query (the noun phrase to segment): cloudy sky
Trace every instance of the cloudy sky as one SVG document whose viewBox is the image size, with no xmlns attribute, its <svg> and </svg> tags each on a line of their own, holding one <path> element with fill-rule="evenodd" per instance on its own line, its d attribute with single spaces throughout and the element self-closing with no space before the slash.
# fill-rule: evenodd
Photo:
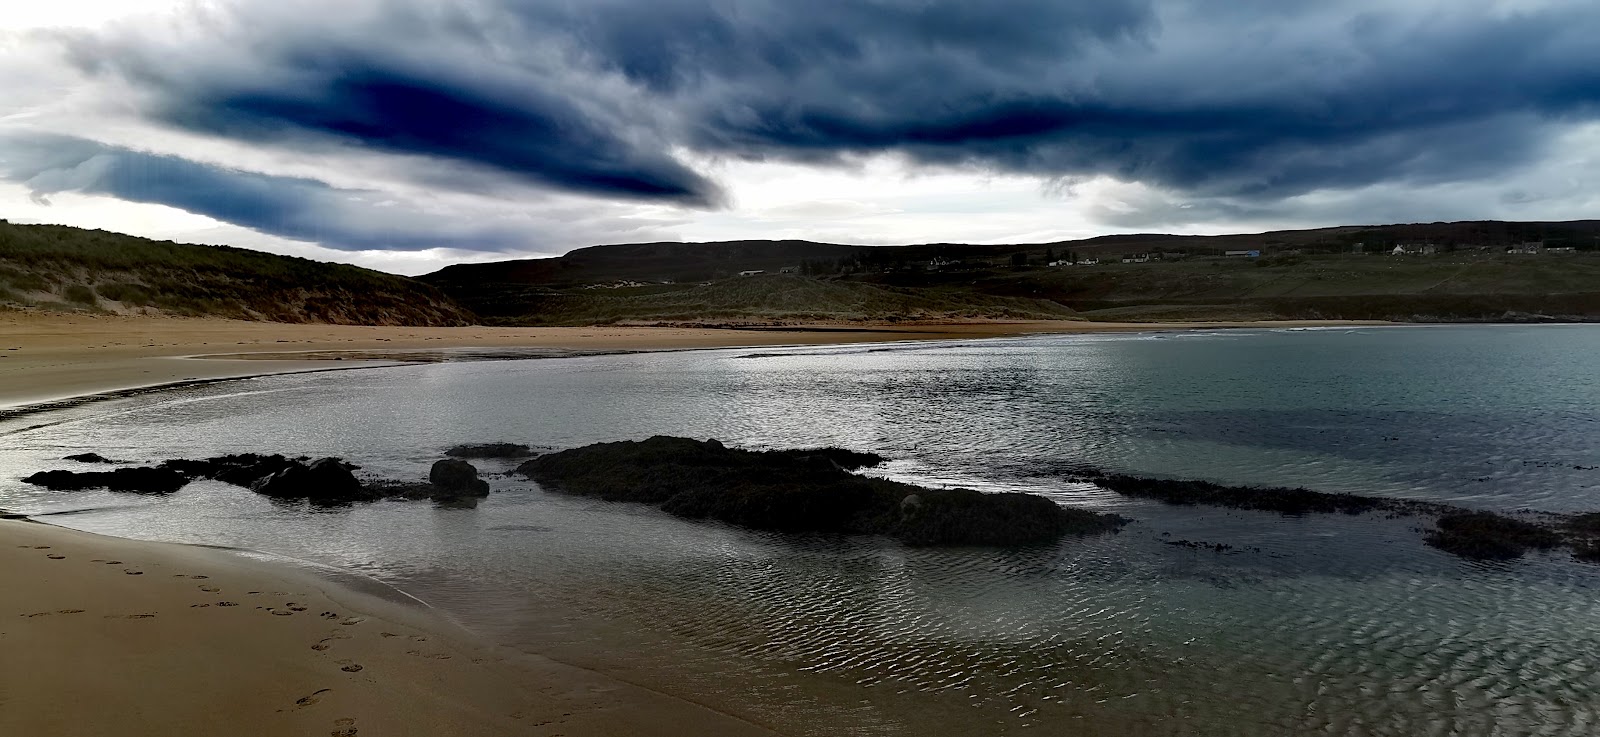
<svg viewBox="0 0 1600 737">
<path fill-rule="evenodd" d="M 240 245 L 415 274 L 458 261 L 553 255 L 590 244 L 653 240 L 804 238 L 848 243 L 1041 242 L 1120 232 L 1210 233 L 1340 224 L 1472 219 L 1570 219 L 1600 217 L 1600 3 L 1587 0 L 439 0 L 53 0 L 7 7 L 0 22 L 0 216 L 15 222 L 56 222 L 179 240 Z"/>
</svg>

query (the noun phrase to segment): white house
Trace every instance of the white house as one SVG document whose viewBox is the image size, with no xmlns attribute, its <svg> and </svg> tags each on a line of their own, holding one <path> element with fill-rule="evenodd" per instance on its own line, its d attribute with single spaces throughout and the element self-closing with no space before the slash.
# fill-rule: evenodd
<svg viewBox="0 0 1600 737">
<path fill-rule="evenodd" d="M 758 275 L 765 273 L 765 270 L 748 270 L 744 271 L 741 271 L 739 275 L 742 277 L 750 277 Z"/>
</svg>

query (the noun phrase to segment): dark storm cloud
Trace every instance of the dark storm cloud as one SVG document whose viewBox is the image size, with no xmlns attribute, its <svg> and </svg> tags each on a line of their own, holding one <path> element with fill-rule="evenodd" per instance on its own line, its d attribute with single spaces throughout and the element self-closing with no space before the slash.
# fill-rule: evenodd
<svg viewBox="0 0 1600 737">
<path fill-rule="evenodd" d="M 418 250 L 442 247 L 470 250 L 502 250 L 529 245 L 526 235 L 506 229 L 454 225 L 448 221 L 383 203 L 384 198 L 373 193 L 338 189 L 313 179 L 271 176 L 222 168 L 175 157 L 135 151 L 68 136 L 0 136 L 0 178 L 26 186 L 39 201 L 62 192 L 104 195 L 128 201 L 159 204 L 285 238 L 317 242 L 329 248 L 344 250 Z"/>
<path fill-rule="evenodd" d="M 938 0 L 484 0 L 454 4 L 389 0 L 351 25 L 304 11 L 311 5 L 243 4 L 219 43 L 187 45 L 136 34 L 77 38 L 72 46 L 81 65 L 120 76 L 142 92 L 149 116 L 192 131 L 294 147 L 330 140 L 494 171 L 562 190 L 612 197 L 704 205 L 718 201 L 717 186 L 675 158 L 674 149 L 718 157 L 827 163 L 862 154 L 901 153 L 919 162 L 1059 177 L 1107 175 L 1193 196 L 1269 202 L 1319 190 L 1492 178 L 1546 157 L 1554 135 L 1600 116 L 1600 3 L 1540 1 L 1517 12 L 1484 0 L 1394 2 L 1218 0 L 1103 0 L 1098 2 Z"/>
</svg>

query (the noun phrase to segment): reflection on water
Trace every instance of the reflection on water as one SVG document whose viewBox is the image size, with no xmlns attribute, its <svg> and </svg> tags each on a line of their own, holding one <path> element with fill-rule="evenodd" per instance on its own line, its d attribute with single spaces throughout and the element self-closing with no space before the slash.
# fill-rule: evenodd
<svg viewBox="0 0 1600 737">
<path fill-rule="evenodd" d="M 1600 390 L 1584 363 L 1600 346 L 1596 328 L 1430 328 L 1357 331 L 1053 338 L 922 345 L 611 356 L 508 363 L 450 364 L 232 383 L 74 410 L 37 429 L 1 436 L 0 505 L 25 511 L 91 510 L 52 519 L 85 530 L 266 549 L 361 571 L 414 592 L 494 640 L 600 668 L 800 734 L 984 734 L 1023 730 L 1051 734 L 1582 734 L 1595 730 L 1600 630 L 1600 569 L 1550 554 L 1507 564 L 1470 564 L 1421 546 L 1414 521 L 1165 508 L 1057 480 L 1051 470 L 1076 461 L 1141 472 L 1407 495 L 1491 508 L 1600 509 L 1596 412 Z M 1045 492 L 1065 503 L 1112 509 L 1140 521 L 1120 533 L 1026 551 L 912 549 L 874 539 L 778 536 L 673 519 L 649 509 L 550 495 L 515 477 L 491 477 L 497 493 L 475 511 L 390 502 L 336 511 L 286 508 L 232 486 L 202 481 L 167 499 L 38 492 L 11 480 L 81 449 L 135 460 L 249 450 L 345 455 L 376 475 L 420 475 L 448 444 L 503 439 L 558 447 L 655 433 L 712 436 L 752 446 L 843 445 L 895 457 L 885 473 L 917 482 Z M 1194 551 L 1164 543 L 1180 539 L 1229 542 L 1233 552 Z"/>
</svg>

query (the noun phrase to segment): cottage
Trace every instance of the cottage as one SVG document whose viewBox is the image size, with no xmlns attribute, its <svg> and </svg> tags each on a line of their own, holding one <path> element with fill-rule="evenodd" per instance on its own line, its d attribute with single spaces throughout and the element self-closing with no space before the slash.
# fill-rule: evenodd
<svg viewBox="0 0 1600 737">
<path fill-rule="evenodd" d="M 1259 250 L 1227 250 L 1224 255 L 1228 257 L 1258 258 L 1261 254 Z"/>
<path fill-rule="evenodd" d="M 741 271 L 739 275 L 741 277 L 751 277 L 765 273 L 765 270 L 747 270 L 745 271 Z"/>
</svg>

